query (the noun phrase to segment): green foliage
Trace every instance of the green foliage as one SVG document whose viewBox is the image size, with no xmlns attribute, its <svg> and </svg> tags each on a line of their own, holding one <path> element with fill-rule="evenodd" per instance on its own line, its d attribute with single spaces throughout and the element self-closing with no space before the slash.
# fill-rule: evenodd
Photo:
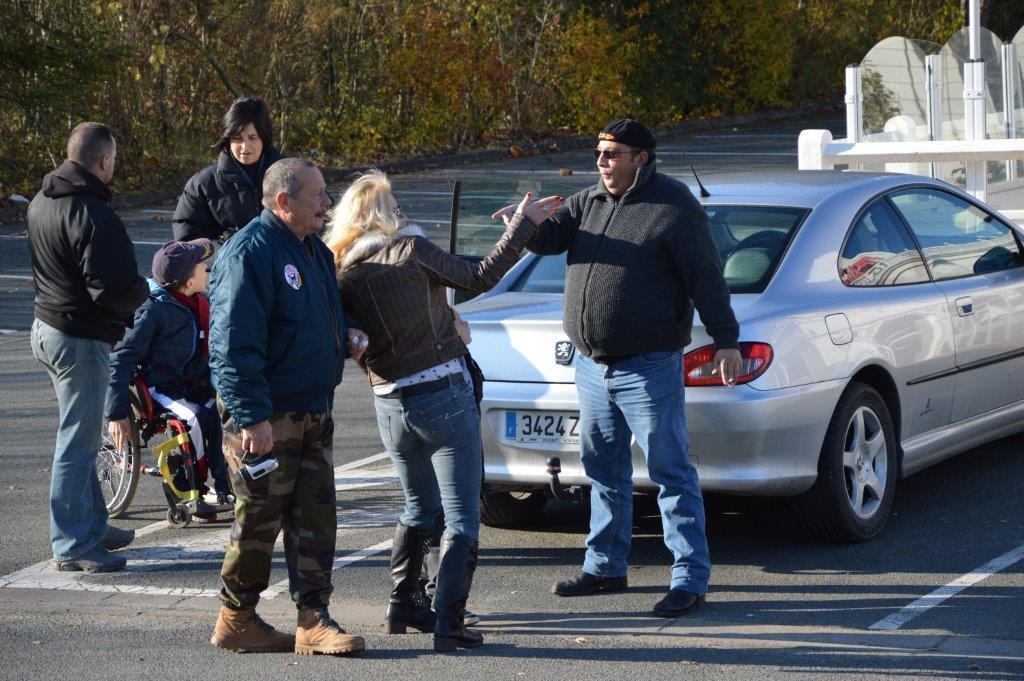
<svg viewBox="0 0 1024 681">
<path fill-rule="evenodd" d="M 99 104 L 104 86 L 111 78 L 120 53 L 106 42 L 102 32 L 92 19 L 95 10 L 93 6 L 68 0 L 45 2 L 8 0 L 0 4 L 0 27 L 4 28 L 0 41 L 0 183 L 9 191 L 33 192 L 36 188 L 25 180 L 47 162 L 63 159 L 65 139 L 75 123 L 101 117 Z M 75 70 L 88 75 L 84 78 L 76 77 Z"/>
<path fill-rule="evenodd" d="M 332 165 L 382 161 L 393 157 L 565 134 L 591 134 L 612 117 L 632 115 L 653 125 L 809 102 L 838 101 L 844 65 L 859 60 L 877 40 L 895 34 L 943 42 L 962 22 L 960 0 L 516 0 L 87 0 L 5 0 L 0 5 L 0 179 L 5 191 L 34 192 L 41 175 L 62 157 L 66 135 L 75 123 L 93 118 L 111 124 L 119 138 L 118 184 L 129 189 L 172 184 L 210 161 L 220 116 L 235 97 L 248 93 L 266 99 L 274 116 L 276 142 L 287 153 L 319 152 L 317 157 Z"/>
<path fill-rule="evenodd" d="M 891 118 L 899 114 L 898 97 L 895 92 L 885 86 L 882 76 L 878 71 L 870 68 L 864 68 L 862 72 L 863 120 L 863 130 L 868 133 L 878 133 L 883 131 L 886 122 Z"/>
</svg>

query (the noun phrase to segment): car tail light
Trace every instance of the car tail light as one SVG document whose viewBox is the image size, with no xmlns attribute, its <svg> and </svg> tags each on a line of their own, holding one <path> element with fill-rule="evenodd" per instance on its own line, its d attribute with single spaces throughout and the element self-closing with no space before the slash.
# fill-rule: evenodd
<svg viewBox="0 0 1024 681">
<path fill-rule="evenodd" d="M 717 373 L 712 373 L 716 368 L 714 363 L 715 347 L 710 344 L 685 354 L 683 371 L 684 385 L 688 387 L 713 386 L 723 386 L 721 379 Z M 772 361 L 773 353 L 771 346 L 764 343 L 742 342 L 739 348 L 742 359 L 741 368 L 736 380 L 736 385 L 749 383 L 764 373 Z"/>
</svg>

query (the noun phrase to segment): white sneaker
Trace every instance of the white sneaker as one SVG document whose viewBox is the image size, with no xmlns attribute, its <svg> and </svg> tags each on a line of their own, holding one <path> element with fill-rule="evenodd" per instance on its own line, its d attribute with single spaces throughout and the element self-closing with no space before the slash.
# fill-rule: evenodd
<svg viewBox="0 0 1024 681">
<path fill-rule="evenodd" d="M 235 502 L 235 498 L 233 494 L 221 495 L 211 491 L 206 494 L 203 498 L 206 503 L 216 506 L 229 505 L 234 505 Z"/>
</svg>

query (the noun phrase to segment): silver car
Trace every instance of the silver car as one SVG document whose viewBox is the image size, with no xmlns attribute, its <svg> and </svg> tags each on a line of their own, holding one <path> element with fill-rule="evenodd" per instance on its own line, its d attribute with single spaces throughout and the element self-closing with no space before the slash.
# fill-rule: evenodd
<svg viewBox="0 0 1024 681">
<path fill-rule="evenodd" d="M 815 535 L 832 540 L 861 541 L 878 534 L 888 517 L 898 479 L 965 450 L 1024 429 L 1024 262 L 1020 227 L 950 185 L 925 178 L 898 174 L 806 171 L 741 175 L 711 183 L 704 203 L 740 324 L 744 372 L 735 388 L 726 388 L 710 373 L 713 345 L 698 318 L 685 354 L 686 418 L 692 443 L 690 453 L 705 490 L 744 495 L 793 497 L 798 517 Z M 473 331 L 471 350 L 486 376 L 481 412 L 485 462 L 484 520 L 492 525 L 519 526 L 534 520 L 554 488 L 547 461 L 558 456 L 562 486 L 587 485 L 578 452 L 578 402 L 573 378 L 575 351 L 561 327 L 565 256 L 525 256 L 494 291 L 458 306 Z M 638 491 L 656 488 L 648 477 L 643 453 L 633 442 L 634 483 Z M 483 213 L 508 201 L 496 195 Z M 472 229 L 460 226 L 461 239 L 472 239 Z"/>
</svg>

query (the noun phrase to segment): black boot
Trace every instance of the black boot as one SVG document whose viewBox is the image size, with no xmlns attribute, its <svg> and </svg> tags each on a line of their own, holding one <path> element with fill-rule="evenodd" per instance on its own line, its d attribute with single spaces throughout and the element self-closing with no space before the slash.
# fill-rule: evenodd
<svg viewBox="0 0 1024 681">
<path fill-rule="evenodd" d="M 436 582 L 440 561 L 440 546 L 445 527 L 443 514 L 441 514 L 432 531 L 430 539 L 426 548 L 423 564 L 423 571 L 419 581 L 421 590 L 429 601 L 433 602 L 436 592 Z"/>
<path fill-rule="evenodd" d="M 465 627 L 464 620 L 465 605 L 471 587 L 473 574 L 477 565 L 478 542 L 463 535 L 454 535 L 444 534 L 441 544 L 441 560 L 437 578 L 437 590 L 434 602 L 434 608 L 437 614 L 437 621 L 434 633 L 434 650 L 440 652 L 451 652 L 459 648 L 475 648 L 483 643 L 482 635 Z"/>
<path fill-rule="evenodd" d="M 427 634 L 434 631 L 436 617 L 420 590 L 419 581 L 423 565 L 424 556 L 429 546 L 432 530 L 415 529 L 398 522 L 395 529 L 391 558 L 390 577 L 392 588 L 385 617 L 385 629 L 388 634 L 404 634 L 409 626 Z"/>
<path fill-rule="evenodd" d="M 431 607 L 436 593 L 436 580 L 440 562 L 440 543 L 445 527 L 443 513 L 435 526 L 423 563 L 423 572 L 420 579 L 420 587 L 426 598 L 429 606 Z M 472 626 L 480 623 L 480 616 L 466 609 L 464 613 L 464 622 L 466 626 Z"/>
</svg>

